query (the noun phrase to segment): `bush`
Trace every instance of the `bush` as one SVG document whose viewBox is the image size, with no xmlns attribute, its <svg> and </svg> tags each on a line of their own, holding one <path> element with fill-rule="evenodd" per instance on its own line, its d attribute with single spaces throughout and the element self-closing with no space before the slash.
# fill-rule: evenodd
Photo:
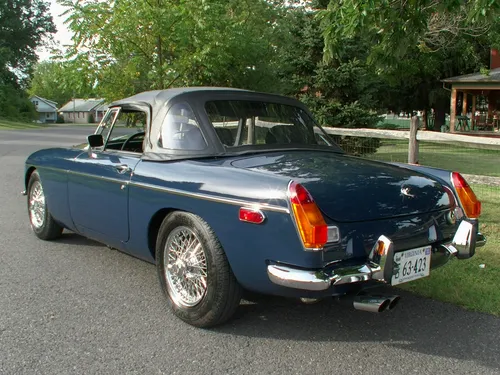
<svg viewBox="0 0 500 375">
<path fill-rule="evenodd" d="M 65 123 L 64 117 L 62 115 L 58 114 L 57 116 L 56 123 L 61 124 Z"/>
<path fill-rule="evenodd" d="M 89 114 L 88 118 L 88 122 L 89 124 L 93 124 L 95 121 L 94 115 L 92 114 L 93 113 Z"/>
</svg>

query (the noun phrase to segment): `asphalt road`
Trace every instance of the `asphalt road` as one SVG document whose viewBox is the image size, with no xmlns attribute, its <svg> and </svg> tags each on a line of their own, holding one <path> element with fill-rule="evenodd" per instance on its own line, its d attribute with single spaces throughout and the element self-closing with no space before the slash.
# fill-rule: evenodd
<svg viewBox="0 0 500 375">
<path fill-rule="evenodd" d="M 209 330 L 196 329 L 181 322 L 169 313 L 158 285 L 154 266 L 71 233 L 54 242 L 41 242 L 31 233 L 26 212 L 26 198 L 20 195 L 23 185 L 23 163 L 28 154 L 40 148 L 82 143 L 90 128 L 57 128 L 23 131 L 0 131 L 0 373 L 17 374 L 258 374 L 500 374 L 500 319 L 404 293 L 399 307 L 389 313 L 377 314 L 355 311 L 349 306 L 330 301 L 308 306 L 277 298 L 256 304 L 242 303 L 235 318 L 222 327 Z"/>
</svg>

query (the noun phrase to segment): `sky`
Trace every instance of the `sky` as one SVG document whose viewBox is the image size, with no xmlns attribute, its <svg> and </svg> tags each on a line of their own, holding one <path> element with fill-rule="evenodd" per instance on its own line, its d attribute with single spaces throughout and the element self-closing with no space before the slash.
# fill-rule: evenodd
<svg viewBox="0 0 500 375">
<path fill-rule="evenodd" d="M 64 18 L 59 15 L 64 12 L 65 8 L 60 5 L 54 0 L 46 0 L 50 5 L 50 12 L 52 15 L 54 23 L 57 29 L 57 33 L 53 35 L 56 46 L 61 47 L 65 44 L 70 44 L 72 35 L 65 26 L 63 22 Z M 49 59 L 51 55 L 49 49 L 41 47 L 37 51 L 40 61 Z"/>
</svg>

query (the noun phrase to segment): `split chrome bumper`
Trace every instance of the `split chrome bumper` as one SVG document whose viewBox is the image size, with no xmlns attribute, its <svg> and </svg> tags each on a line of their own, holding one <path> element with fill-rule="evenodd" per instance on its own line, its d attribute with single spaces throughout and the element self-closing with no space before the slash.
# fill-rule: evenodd
<svg viewBox="0 0 500 375">
<path fill-rule="evenodd" d="M 389 283 L 392 276 L 392 266 L 394 254 L 393 243 L 386 236 L 381 236 L 376 242 L 365 265 L 331 269 L 321 269 L 307 270 L 279 264 L 270 264 L 267 268 L 268 277 L 273 283 L 286 287 L 310 291 L 323 291 L 333 286 L 356 283 L 371 280 Z M 477 223 L 463 220 L 451 242 L 434 246 L 432 255 L 431 266 L 435 267 L 444 264 L 452 257 L 463 259 L 469 258 L 474 255 L 475 248 L 484 246 L 486 242 L 485 236 L 477 232 Z"/>
</svg>

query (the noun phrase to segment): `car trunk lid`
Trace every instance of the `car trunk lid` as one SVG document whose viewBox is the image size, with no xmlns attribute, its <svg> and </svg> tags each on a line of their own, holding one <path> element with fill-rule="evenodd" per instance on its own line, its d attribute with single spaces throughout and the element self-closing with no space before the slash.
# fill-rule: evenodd
<svg viewBox="0 0 500 375">
<path fill-rule="evenodd" d="M 334 221 L 343 222 L 371 221 L 393 217 L 424 213 L 442 209 L 450 205 L 448 194 L 440 183 L 420 173 L 392 165 L 336 153 L 312 151 L 291 151 L 259 155 L 237 159 L 232 162 L 233 166 L 287 177 L 302 184 L 309 191 L 324 214 Z"/>
</svg>

